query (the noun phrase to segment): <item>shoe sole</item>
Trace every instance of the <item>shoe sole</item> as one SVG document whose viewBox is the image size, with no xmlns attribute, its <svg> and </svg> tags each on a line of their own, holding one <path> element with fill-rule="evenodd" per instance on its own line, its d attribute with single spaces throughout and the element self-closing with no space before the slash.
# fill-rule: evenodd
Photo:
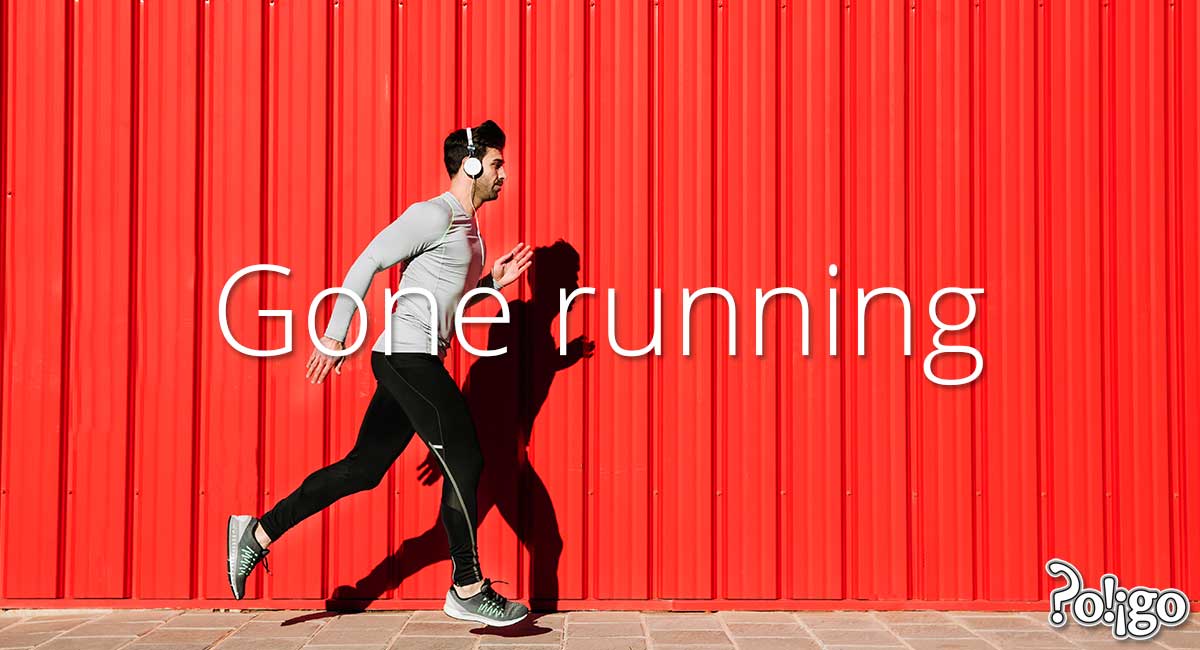
<svg viewBox="0 0 1200 650">
<path fill-rule="evenodd" d="M 238 594 L 236 586 L 236 563 L 238 555 L 238 545 L 243 533 L 249 526 L 252 520 L 251 515 L 229 516 L 227 528 L 227 555 L 228 577 L 231 589 L 236 600 L 241 600 L 245 594 Z"/>
<path fill-rule="evenodd" d="M 512 625 L 525 619 L 529 615 L 527 613 L 518 618 L 506 621 L 502 621 L 497 619 L 491 619 L 479 614 L 468 611 L 463 608 L 454 602 L 450 594 L 448 592 L 443 611 L 446 615 L 456 619 L 481 623 L 487 625 L 497 627 L 504 627 Z"/>
</svg>

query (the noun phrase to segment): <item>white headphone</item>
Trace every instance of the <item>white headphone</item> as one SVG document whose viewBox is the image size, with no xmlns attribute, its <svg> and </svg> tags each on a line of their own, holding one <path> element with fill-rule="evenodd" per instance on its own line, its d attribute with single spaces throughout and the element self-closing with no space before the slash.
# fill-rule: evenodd
<svg viewBox="0 0 1200 650">
<path fill-rule="evenodd" d="M 467 138 L 467 156 L 463 163 L 463 170 L 470 178 L 475 179 L 481 176 L 483 171 L 483 164 L 481 159 L 476 156 L 476 147 L 473 142 L 471 128 L 467 126 L 466 130 Z"/>
</svg>

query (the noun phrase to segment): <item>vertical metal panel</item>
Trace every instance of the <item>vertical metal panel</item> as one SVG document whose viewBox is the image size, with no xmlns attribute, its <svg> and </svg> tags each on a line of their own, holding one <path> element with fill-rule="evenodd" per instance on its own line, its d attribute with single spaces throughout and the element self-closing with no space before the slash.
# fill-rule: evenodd
<svg viewBox="0 0 1200 650">
<path fill-rule="evenodd" d="M 990 493 L 999 505 L 1008 500 L 1016 522 L 1029 522 L 1032 511 L 1040 506 L 1043 545 L 1038 552 L 1061 557 L 1074 557 L 1084 575 L 1099 576 L 1106 567 L 1105 521 L 1102 434 L 1100 219 L 1100 6 L 1096 3 L 1081 1 L 1050 4 L 1038 18 L 1045 64 L 1037 73 L 1046 79 L 1036 90 L 1043 97 L 1037 118 L 1039 206 L 1042 215 L 1038 230 L 1037 263 L 1038 346 L 1035 364 L 1025 357 L 1020 372 L 1023 377 L 1037 372 L 1039 421 L 1042 440 L 1041 489 L 1006 499 L 1004 491 Z M 1029 544 L 1030 531 L 1023 525 L 1016 545 L 1001 527 L 995 534 L 995 552 L 1012 554 L 990 569 L 1037 557 Z M 997 594 L 1034 594 L 1041 589 L 1028 578 L 1011 577 Z M 1008 474 L 1028 478 L 1034 471 L 1023 463 Z M 1028 420 L 1010 421 L 1010 431 L 1026 431 Z M 1006 167 L 1021 170 L 1024 156 L 1013 157 Z M 1007 268 L 1002 254 L 994 263 L 995 273 Z M 1004 413 L 1003 402 L 986 411 Z"/>
<path fill-rule="evenodd" d="M 973 250 L 971 136 L 972 79 L 971 38 L 972 6 L 950 0 L 923 3 L 910 10 L 909 73 L 908 187 L 910 282 L 915 322 L 913 356 L 909 364 L 910 400 L 910 462 L 909 466 L 911 597 L 923 600 L 970 600 L 973 580 L 968 570 L 973 557 L 972 432 L 974 387 L 941 387 L 925 380 L 923 360 L 933 350 L 932 339 L 938 327 L 927 317 L 929 302 L 941 287 L 974 287 L 971 259 Z M 940 355 L 930 367 L 940 377 L 963 377 L 972 373 L 973 360 L 962 355 Z M 968 314 L 964 298 L 949 295 L 931 306 L 946 324 L 959 324 Z M 970 345 L 971 334 L 944 334 L 943 344 Z"/>
<path fill-rule="evenodd" d="M 399 66 L 398 169 L 395 181 L 400 201 L 397 214 L 412 202 L 429 198 L 444 190 L 447 178 L 442 159 L 442 145 L 445 135 L 459 126 L 463 92 L 459 61 L 463 47 L 459 12 L 464 9 L 460 3 L 419 0 L 415 2 L 404 1 L 399 7 Z M 423 444 L 412 444 L 399 460 L 396 475 L 396 520 L 398 524 L 394 547 L 401 548 L 397 596 L 401 598 L 444 598 L 450 566 L 439 518 L 440 483 L 425 485 L 421 478 L 428 451 Z"/>
<path fill-rule="evenodd" d="M 199 300 L 199 215 L 200 62 L 202 58 L 198 4 L 172 3 L 145 3 L 138 6 L 138 152 L 135 303 L 134 436 L 135 444 L 134 557 L 134 598 L 195 598 L 199 555 L 197 547 L 197 428 Z"/>
<path fill-rule="evenodd" d="M 716 336 L 715 319 L 727 319 L 724 303 L 717 295 L 699 298 L 690 318 L 681 310 L 683 289 L 693 293 L 717 284 L 712 253 L 716 246 L 713 198 L 715 194 L 714 91 L 714 6 L 699 3 L 671 2 L 659 4 L 657 21 L 659 98 L 656 119 L 661 125 L 655 162 L 660 179 L 655 205 L 660 214 L 657 247 L 659 280 L 663 293 L 663 354 L 654 380 L 656 441 L 654 456 L 655 554 L 652 558 L 657 598 L 706 599 L 715 596 L 714 444 L 716 403 L 709 399 L 714 389 L 716 356 L 728 350 Z M 684 356 L 683 328 L 690 328 L 690 351 Z"/>
<path fill-rule="evenodd" d="M 781 395 L 782 438 L 785 467 L 783 535 L 785 594 L 793 598 L 836 599 L 845 597 L 846 539 L 843 525 L 815 525 L 816 522 L 842 522 L 845 511 L 844 418 L 844 360 L 850 352 L 843 325 L 830 327 L 831 290 L 838 304 L 847 299 L 842 281 L 829 273 L 834 265 L 838 274 L 845 274 L 843 228 L 844 102 L 843 59 L 843 2 L 835 1 L 792 4 L 783 9 L 782 33 L 780 142 L 795 142 L 795 151 L 781 153 L 780 215 L 784 256 L 780 259 L 782 284 L 800 288 L 808 299 L 809 355 L 803 349 L 804 310 L 790 298 L 781 303 L 784 362 Z"/>
<path fill-rule="evenodd" d="M 1038 572 L 1013 572 L 1004 568 L 1037 564 L 1045 547 L 1041 546 L 1043 504 L 1039 500 L 1039 471 L 1057 477 L 1059 455 L 1046 458 L 1041 440 L 1057 441 L 1059 434 L 1038 428 L 1039 388 L 1051 393 L 1069 388 L 1039 372 L 1037 336 L 1069 336 L 1064 327 L 1049 324 L 1039 332 L 1042 301 L 1037 273 L 1041 265 L 1059 263 L 1055 253 L 1038 251 L 1040 217 L 1055 230 L 1067 219 L 1037 204 L 1038 171 L 1061 170 L 1037 158 L 1042 137 L 1055 131 L 1034 121 L 1038 105 L 1047 87 L 1057 91 L 1063 82 L 1043 79 L 1037 35 L 1045 32 L 1045 22 L 1033 3 L 984 3 L 976 15 L 975 52 L 977 64 L 973 211 L 976 236 L 975 284 L 988 292 L 982 297 L 975 340 L 981 349 L 997 352 L 986 357 L 986 370 L 976 386 L 974 494 L 977 565 L 975 593 L 981 599 L 1040 599 Z M 1078 245 L 1078 235 L 1053 232 L 1042 239 L 1047 251 Z M 1069 408 L 1066 396 L 1055 396 L 1040 403 Z M 1049 298 L 1052 307 L 1069 309 L 1068 303 Z M 1084 466 L 1087 457 L 1079 453 L 1073 467 Z M 1073 50 L 1067 66 L 1083 52 Z M 1054 314 L 1043 322 L 1056 323 Z M 1058 44 L 1053 33 L 1048 42 Z"/>
<path fill-rule="evenodd" d="M 485 467 L 478 493 L 479 540 L 481 569 L 486 573 L 513 576 L 515 593 L 526 594 L 527 588 L 519 570 L 521 549 L 518 537 L 523 534 L 521 494 L 526 491 L 522 469 L 525 455 L 522 421 L 536 391 L 522 391 L 521 385 L 534 386 L 524 354 L 525 324 L 514 320 L 509 327 L 487 324 L 463 325 L 464 336 L 477 349 L 508 347 L 510 354 L 487 358 L 487 363 L 457 347 L 453 370 L 462 384 L 475 419 Z M 461 128 L 492 119 L 505 131 L 504 168 L 513 182 L 502 185 L 501 200 L 482 206 L 476 215 L 485 244 L 484 273 L 490 273 L 495 260 L 524 240 L 525 191 L 527 176 L 525 170 L 524 75 L 523 50 L 526 39 L 523 29 L 526 0 L 505 0 L 464 5 L 460 14 L 462 43 L 457 86 L 461 94 L 458 122 L 450 128 Z M 489 299 L 464 313 L 471 317 L 493 317 L 499 313 L 498 303 Z M 520 285 L 506 289 L 510 300 L 520 300 Z M 446 132 L 437 132 L 434 141 L 439 145 Z M 429 523 L 440 528 L 439 520 Z M 535 557 L 534 561 L 553 561 Z"/>
<path fill-rule="evenodd" d="M 787 2 L 644 0 L 453 2 L 433 0 L 78 0 L 3 4 L 3 377 L 0 406 L 0 604 L 229 605 L 221 540 L 228 514 L 262 512 L 351 447 L 374 383 L 366 350 L 356 354 L 327 388 L 304 382 L 309 301 L 340 279 L 363 245 L 407 206 L 445 188 L 440 144 L 449 130 L 493 118 L 507 131 L 507 186 L 480 214 L 490 263 L 521 241 L 540 247 L 528 280 L 506 289 L 512 322 L 465 328 L 475 347 L 509 345 L 509 354 L 488 360 L 456 350 L 448 363 L 469 397 L 485 453 L 480 535 L 484 570 L 541 607 L 831 607 L 852 605 L 1006 607 L 1047 598 L 1046 558 L 1074 561 L 1090 583 L 1112 570 L 1126 583 L 1197 590 L 1200 507 L 1196 388 L 1200 383 L 1200 273 L 1198 113 L 1200 11 L 1195 0 L 1143 2 Z M 321 607 L 326 598 L 374 598 L 374 607 L 436 606 L 450 567 L 423 444 L 411 444 L 380 488 L 342 501 L 288 533 L 272 550 L 273 575 L 255 577 L 245 605 Z M 984 287 L 974 325 L 942 342 L 979 345 L 987 367 L 973 385 L 948 389 L 925 379 L 922 360 L 933 348 L 928 299 L 944 286 Z M 293 353 L 261 361 L 240 355 L 224 341 L 216 313 L 223 285 L 237 269 L 264 261 L 292 271 L 246 277 L 229 295 L 229 328 L 241 343 L 267 349 L 284 345 L 284 319 L 259 317 L 258 309 L 290 309 Z M 557 352 L 559 288 L 596 287 L 568 316 L 567 338 L 596 341 L 595 356 L 565 364 Z M 883 295 L 866 310 L 866 356 L 858 357 L 858 289 L 902 288 L 912 304 L 913 356 L 905 357 L 901 303 Z M 720 296 L 701 297 L 691 315 L 691 354 L 682 355 L 682 291 L 722 286 L 736 298 L 736 334 Z M 654 334 L 653 289 L 662 288 L 662 354 L 625 359 L 608 346 L 643 347 Z M 800 288 L 809 303 L 778 295 L 764 308 L 763 356 L 755 355 L 755 289 Z M 380 330 L 383 287 L 399 278 L 398 268 L 378 277 L 367 301 L 371 342 Z M 933 364 L 940 376 L 965 375 L 971 366 L 962 355 Z M 965 302 L 949 297 L 937 309 L 948 324 L 966 316 Z M 491 301 L 468 313 L 495 315 Z"/>
<path fill-rule="evenodd" d="M 203 5 L 204 61 L 204 110 L 201 234 L 201 349 L 199 411 L 199 514 L 202 533 L 198 540 L 201 558 L 220 557 L 225 547 L 224 536 L 210 533 L 224 529 L 229 514 L 256 510 L 261 502 L 259 446 L 261 426 L 263 364 L 238 352 L 226 342 L 220 329 L 218 306 L 227 280 L 242 268 L 261 261 L 265 161 L 264 156 L 264 5 L 257 3 L 208 2 Z M 263 293 L 263 273 L 248 275 L 232 287 L 228 297 L 227 318 L 230 331 L 241 344 L 255 348 L 263 347 L 258 314 Z M 202 598 L 231 599 L 226 570 L 219 563 L 203 562 L 198 575 Z"/>
<path fill-rule="evenodd" d="M 1200 423 L 1200 401 L 1185 398 L 1189 390 L 1194 392 L 1200 384 L 1200 343 L 1186 324 L 1200 321 L 1200 268 L 1200 220 L 1194 217 L 1200 213 L 1200 120 L 1194 119 L 1200 110 L 1200 2 L 1173 3 L 1168 14 L 1169 63 L 1168 68 L 1170 134 L 1168 138 L 1168 168 L 1170 172 L 1168 213 L 1172 215 L 1168 238 L 1175 262 L 1168 280 L 1174 289 L 1172 311 L 1173 328 L 1171 400 L 1174 405 L 1172 427 L 1175 443 L 1172 447 L 1173 496 L 1176 506 L 1173 521 L 1175 567 L 1174 580 L 1184 591 L 1200 589 L 1200 564 L 1193 559 L 1200 548 L 1200 535 L 1188 534 L 1193 529 L 1188 522 L 1200 521 L 1200 485 L 1186 478 L 1200 470 L 1200 446 L 1188 443 L 1189 435 Z"/>
<path fill-rule="evenodd" d="M 865 356 L 856 356 L 847 364 L 846 389 L 847 544 L 848 598 L 902 600 L 910 597 L 908 472 L 911 452 L 907 419 L 909 386 L 903 347 L 904 315 L 899 299 L 888 295 L 875 299 L 859 328 L 857 291 L 861 288 L 896 287 L 910 294 L 906 241 L 909 216 L 906 201 L 908 108 L 905 101 L 908 70 L 907 42 L 909 2 L 902 0 L 856 4 L 846 10 L 846 88 L 845 116 L 847 133 L 845 244 L 846 253 L 842 289 L 846 354 L 857 354 L 859 337 L 865 338 Z"/>
<path fill-rule="evenodd" d="M 69 100 L 67 80 L 70 46 L 66 3 L 6 3 L 7 156 L 5 185 L 5 240 L 3 426 L 2 474 L 0 478 L 0 530 L 3 535 L 3 584 L 5 597 L 50 598 L 61 595 L 61 562 L 67 541 L 60 508 L 63 495 L 61 462 L 67 452 L 63 445 L 66 386 L 66 313 L 69 295 L 66 261 L 69 257 L 66 182 Z"/>
<path fill-rule="evenodd" d="M 332 206 L 329 247 L 332 279 L 335 284 L 377 232 L 388 225 L 391 199 L 391 147 L 392 119 L 390 95 L 393 91 L 390 41 L 392 9 L 389 3 L 341 0 L 332 4 L 332 144 Z M 386 580 L 389 553 L 388 518 L 379 514 L 386 513 L 391 500 L 385 487 L 353 496 L 330 507 L 328 535 L 328 589 L 337 589 L 341 584 L 359 588 L 356 597 L 379 597 L 379 591 L 390 588 Z M 353 355 L 342 367 L 342 376 L 329 387 L 329 461 L 342 459 L 356 443 L 361 416 L 375 391 L 369 348 L 382 330 L 384 320 L 382 310 L 387 274 L 381 274 L 364 299 L 366 313 L 361 316 L 368 325 L 363 354 Z"/>
<path fill-rule="evenodd" d="M 68 373 L 75 385 L 68 397 L 66 465 L 67 472 L 65 596 L 119 598 L 126 597 L 128 498 L 130 352 L 132 247 L 132 142 L 133 6 L 128 3 L 103 2 L 71 4 L 74 40 L 72 67 L 72 155 L 70 240 L 83 245 L 72 246 L 69 319 L 88 326 L 70 328 L 65 350 L 69 360 Z"/>
<path fill-rule="evenodd" d="M 553 607 L 556 600 L 585 598 L 585 562 L 589 547 L 576 536 L 570 544 L 571 531 L 584 531 L 589 499 L 586 489 L 588 428 L 584 416 L 594 400 L 588 397 L 587 361 L 564 367 L 557 348 L 559 288 L 571 291 L 588 281 L 580 262 L 587 243 L 585 207 L 589 187 L 584 173 L 563 173 L 564 169 L 585 170 L 589 150 L 586 138 L 586 42 L 587 4 L 546 2 L 526 4 L 525 109 L 525 164 L 520 170 L 529 244 L 546 247 L 529 271 L 526 377 L 540 389 L 526 400 L 529 443 L 527 480 L 519 507 L 523 510 L 529 553 L 530 592 Z M 583 299 L 569 313 L 566 332 L 571 341 L 587 334 L 595 340 L 600 334 L 586 322 L 594 306 Z M 557 183 L 538 183 L 536 178 L 559 177 Z"/>
<path fill-rule="evenodd" d="M 588 163 L 587 244 L 583 250 L 586 285 L 598 287 L 588 325 L 605 348 L 612 339 L 626 349 L 641 349 L 654 337 L 651 250 L 653 234 L 650 156 L 654 126 L 648 118 L 652 107 L 650 93 L 652 16 L 649 3 L 591 3 L 588 20 Z M 654 353 L 629 359 L 609 351 L 588 364 L 589 380 L 588 458 L 589 496 L 587 531 L 589 596 L 601 599 L 643 599 L 649 597 L 649 528 L 650 370 Z M 603 557 L 628 552 L 626 562 L 602 562 Z"/>
<path fill-rule="evenodd" d="M 1112 568 L 1132 584 L 1161 584 L 1170 579 L 1169 516 L 1168 452 L 1166 243 L 1165 16 L 1163 3 L 1120 3 L 1105 6 L 1105 52 L 1112 56 L 1101 60 L 1112 67 L 1104 71 L 1102 84 L 1111 103 L 1100 126 L 1108 138 L 1104 151 L 1102 233 L 1105 339 L 1107 379 L 1105 399 L 1111 473 Z"/>
<path fill-rule="evenodd" d="M 778 397 L 776 390 L 780 334 L 774 308 L 764 314 L 764 356 L 756 356 L 754 320 L 756 289 L 778 286 L 778 147 L 773 136 L 777 130 L 777 9 L 768 3 L 720 3 L 717 16 L 717 112 L 716 121 L 717 189 L 715 216 L 719 236 L 716 285 L 726 288 L 737 301 L 740 325 L 736 334 L 737 356 L 718 356 L 718 474 L 717 479 L 718 597 L 771 599 L 778 597 Z M 717 326 L 719 341 L 731 335 L 727 327 Z"/>
<path fill-rule="evenodd" d="M 266 309 L 293 310 L 292 339 L 306 338 L 304 321 L 310 300 L 325 287 L 331 286 L 329 231 L 329 21 L 330 5 L 293 0 L 277 0 L 267 4 L 267 114 L 265 262 L 279 263 L 291 269 L 289 277 L 266 273 Z M 263 510 L 289 494 L 313 468 L 329 462 L 328 385 L 319 388 L 308 383 L 301 372 L 307 350 L 265 360 L 264 430 L 260 462 L 264 477 Z M 272 559 L 288 556 L 288 568 L 268 583 L 266 595 L 275 598 L 323 598 L 326 594 L 325 512 L 314 517 L 312 522 L 280 539 Z M 275 349 L 285 345 L 285 324 L 280 318 L 269 318 L 265 331 L 264 348 Z"/>
</svg>

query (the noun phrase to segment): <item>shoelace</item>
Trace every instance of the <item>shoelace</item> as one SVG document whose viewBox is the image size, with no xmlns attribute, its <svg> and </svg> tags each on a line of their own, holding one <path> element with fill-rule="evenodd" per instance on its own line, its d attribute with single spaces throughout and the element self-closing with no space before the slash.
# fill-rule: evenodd
<svg viewBox="0 0 1200 650">
<path fill-rule="evenodd" d="M 498 593 L 492 588 L 492 584 L 507 584 L 507 581 L 494 581 L 486 580 L 481 590 L 484 595 L 484 599 L 496 607 L 501 614 L 506 610 L 508 599 Z"/>
<path fill-rule="evenodd" d="M 268 575 L 272 575 L 270 570 L 268 561 L 265 552 L 260 554 L 247 547 L 242 547 L 239 559 L 239 571 L 244 575 L 249 575 L 255 564 L 260 559 Z"/>
</svg>

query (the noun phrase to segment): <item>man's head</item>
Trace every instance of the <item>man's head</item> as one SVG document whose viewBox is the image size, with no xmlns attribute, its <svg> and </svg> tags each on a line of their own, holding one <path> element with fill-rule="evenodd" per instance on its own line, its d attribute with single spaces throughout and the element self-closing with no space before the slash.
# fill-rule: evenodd
<svg viewBox="0 0 1200 650">
<path fill-rule="evenodd" d="M 475 154 L 483 163 L 483 173 L 475 180 L 475 197 L 485 202 L 496 199 L 507 176 L 503 168 L 503 151 L 505 143 L 505 133 L 493 120 L 489 120 L 471 129 L 471 140 L 475 147 Z M 453 181 L 460 177 L 467 182 L 473 181 L 462 168 L 468 153 L 466 129 L 459 129 L 449 134 L 444 141 L 444 162 L 449 176 Z"/>
</svg>

